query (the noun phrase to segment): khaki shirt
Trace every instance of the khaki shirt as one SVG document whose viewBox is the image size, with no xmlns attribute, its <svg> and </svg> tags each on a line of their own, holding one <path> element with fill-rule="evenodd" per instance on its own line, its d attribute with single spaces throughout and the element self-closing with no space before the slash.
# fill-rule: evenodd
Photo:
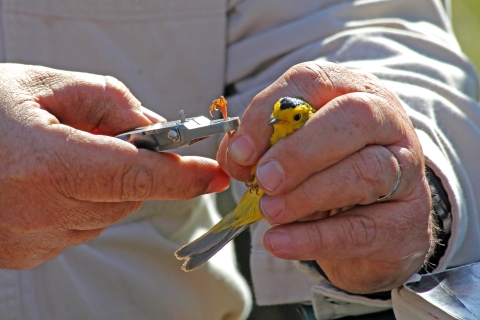
<svg viewBox="0 0 480 320">
<path fill-rule="evenodd" d="M 436 270 L 480 260 L 480 227 L 478 215 L 480 186 L 478 156 L 480 136 L 479 87 L 475 70 L 462 53 L 456 41 L 441 2 L 436 0 L 197 0 L 83 0 L 1 0 L 1 29 L 0 54 L 3 61 L 46 65 L 55 68 L 112 75 L 124 82 L 144 105 L 169 119 L 177 119 L 180 108 L 189 116 L 205 114 L 210 102 L 221 94 L 227 84 L 235 88 L 236 94 L 228 98 L 230 115 L 241 115 L 253 97 L 294 64 L 315 59 L 335 61 L 352 69 L 376 74 L 399 97 L 417 130 L 428 164 L 442 180 L 452 203 L 453 226 L 447 250 Z M 0 319 L 233 319 L 245 317 L 250 305 L 249 289 L 235 270 L 232 247 L 225 248 L 206 265 L 192 273 L 184 274 L 172 254 L 178 247 L 207 229 L 218 218 L 211 196 L 205 196 L 186 202 L 149 202 L 138 212 L 106 230 L 99 238 L 84 245 L 68 249 L 58 257 L 34 269 L 25 271 L 0 271 Z M 256 302 L 262 304 L 301 302 L 312 303 L 318 319 L 327 319 L 382 310 L 390 307 L 390 301 L 376 301 L 342 292 L 300 263 L 272 258 L 263 247 L 263 233 L 269 226 L 262 221 L 253 227 L 251 263 Z M 214 157 L 217 146 L 217 139 L 208 139 L 179 152 Z"/>
</svg>

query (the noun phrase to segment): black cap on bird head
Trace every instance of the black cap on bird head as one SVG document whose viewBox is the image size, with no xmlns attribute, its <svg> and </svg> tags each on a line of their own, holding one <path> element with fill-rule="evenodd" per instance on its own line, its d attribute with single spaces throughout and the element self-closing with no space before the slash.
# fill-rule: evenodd
<svg viewBox="0 0 480 320">
<path fill-rule="evenodd" d="M 280 110 L 284 110 L 289 108 L 293 108 L 306 103 L 302 100 L 297 98 L 289 97 L 284 97 L 280 99 Z"/>
</svg>

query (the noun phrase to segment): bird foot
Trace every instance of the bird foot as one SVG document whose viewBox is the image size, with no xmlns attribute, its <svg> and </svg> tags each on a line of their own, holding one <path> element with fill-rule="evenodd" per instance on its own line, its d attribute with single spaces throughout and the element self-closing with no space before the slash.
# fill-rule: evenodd
<svg viewBox="0 0 480 320">
<path fill-rule="evenodd" d="M 210 115 L 211 117 L 212 115 L 212 111 L 215 110 L 219 110 L 222 114 L 224 120 L 228 119 L 227 108 L 227 100 L 223 97 L 225 96 L 221 96 L 220 98 L 213 101 L 212 104 L 209 109 Z"/>
<path fill-rule="evenodd" d="M 258 189 L 259 191 L 259 187 L 255 180 L 253 179 L 246 182 L 246 186 L 249 188 L 249 192 L 251 193 L 254 192 L 258 195 L 259 194 Z"/>
</svg>

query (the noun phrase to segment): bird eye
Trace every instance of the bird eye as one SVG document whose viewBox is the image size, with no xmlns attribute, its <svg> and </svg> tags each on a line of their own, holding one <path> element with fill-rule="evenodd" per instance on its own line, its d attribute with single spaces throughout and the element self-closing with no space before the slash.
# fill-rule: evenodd
<svg viewBox="0 0 480 320">
<path fill-rule="evenodd" d="M 296 121 L 299 121 L 301 118 L 301 114 L 295 114 L 293 119 Z"/>
</svg>

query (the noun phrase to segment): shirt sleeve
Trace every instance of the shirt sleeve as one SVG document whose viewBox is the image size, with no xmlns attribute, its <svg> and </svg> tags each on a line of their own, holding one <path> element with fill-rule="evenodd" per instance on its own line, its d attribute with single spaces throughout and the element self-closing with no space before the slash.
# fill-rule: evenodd
<svg viewBox="0 0 480 320">
<path fill-rule="evenodd" d="M 480 167 L 476 164 L 480 147 L 480 122 L 479 85 L 476 70 L 462 52 L 453 33 L 444 3 L 438 0 L 371 0 L 349 1 L 327 0 L 323 1 L 305 0 L 300 7 L 295 0 L 239 0 L 230 2 L 228 29 L 227 70 L 226 79 L 229 87 L 236 93 L 229 98 L 230 111 L 240 116 L 253 97 L 276 79 L 290 67 L 298 63 L 314 60 L 334 61 L 350 69 L 372 73 L 381 79 L 398 97 L 414 125 L 422 145 L 427 164 L 442 181 L 452 205 L 452 232 L 446 251 L 435 271 L 480 260 L 480 252 L 476 248 L 480 240 L 480 223 L 478 214 L 480 183 Z M 262 251 L 261 235 L 253 234 L 252 273 L 255 281 L 255 267 L 259 267 L 259 274 L 265 274 L 269 268 L 254 265 L 255 255 Z"/>
</svg>

